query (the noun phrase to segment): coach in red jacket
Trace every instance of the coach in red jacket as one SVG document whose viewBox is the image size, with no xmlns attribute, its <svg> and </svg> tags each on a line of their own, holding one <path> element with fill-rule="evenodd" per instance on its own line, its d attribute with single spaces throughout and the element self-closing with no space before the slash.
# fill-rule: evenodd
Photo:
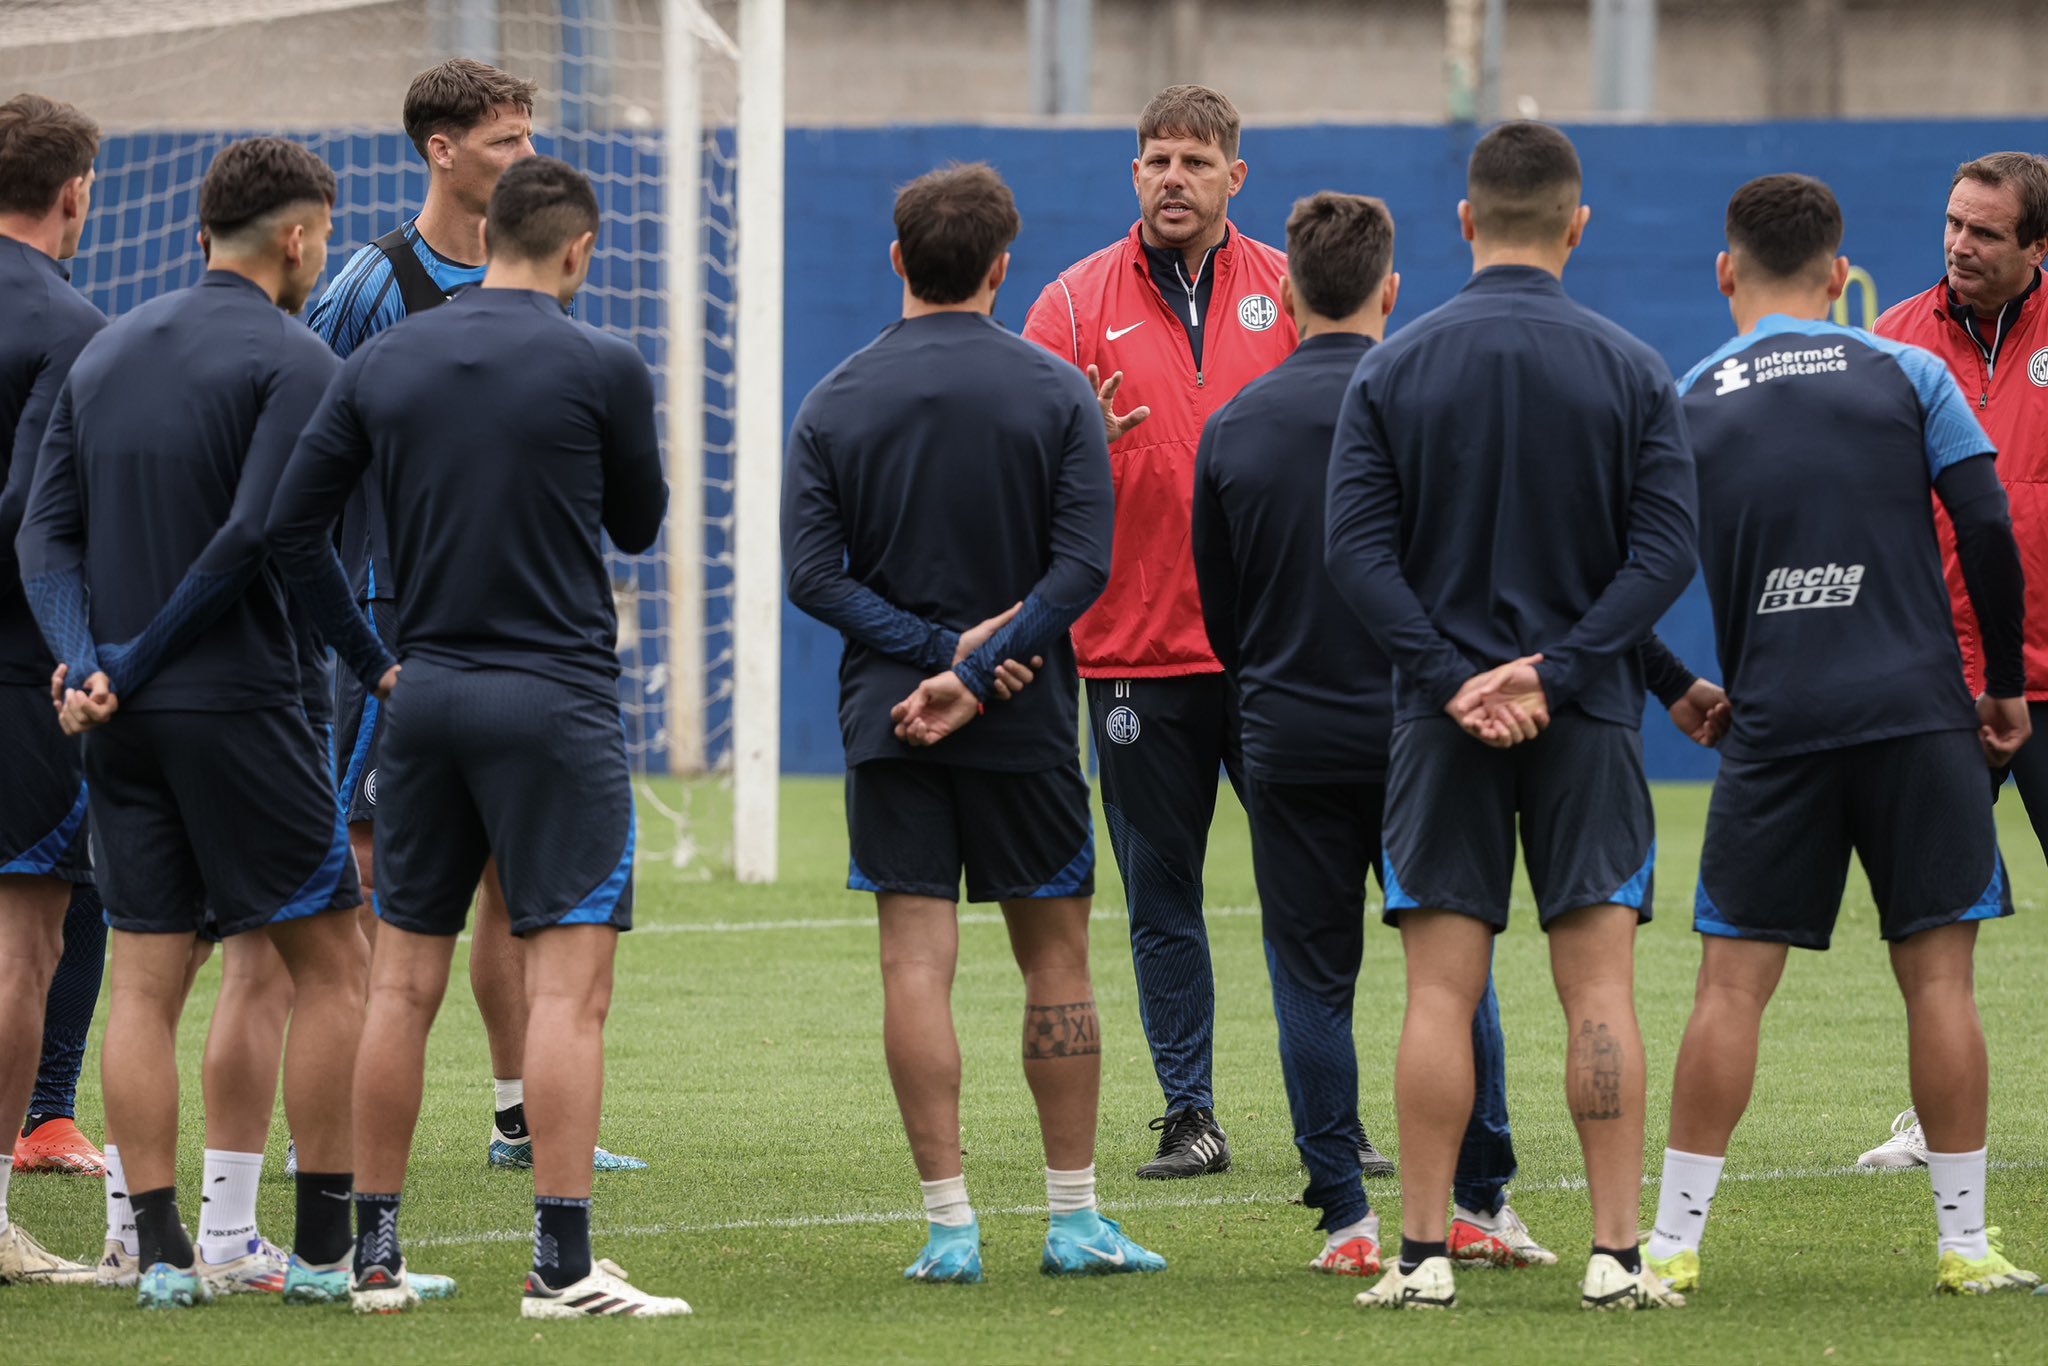
<svg viewBox="0 0 2048 1366">
<path fill-rule="evenodd" d="M 2029 708 L 2036 730 L 2048 725 L 2048 517 L 2048 293 L 2042 289 L 2042 262 L 2048 251 L 2048 159 L 2021 152 L 2000 152 L 1965 163 L 1954 174 L 1946 212 L 1945 275 L 1932 288 L 1889 309 L 1874 326 L 1879 335 L 1923 347 L 1944 359 L 1996 449 L 1996 466 L 2007 496 L 2027 586 L 2025 653 Z M 1936 507 L 1945 572 L 1968 682 L 1974 696 L 1985 690 L 1984 651 L 1947 516 Z M 2037 838 L 2048 852 L 2048 745 L 2038 739 L 2020 750 L 2009 766 Z M 1927 1143 L 1911 1110 L 1895 1122 L 1892 1137 L 1858 1159 L 1870 1169 L 1924 1165 Z"/>
<path fill-rule="evenodd" d="M 1196 449 L 1206 419 L 1295 349 L 1297 330 L 1278 302 L 1286 269 L 1284 253 L 1232 232 L 1226 213 L 1248 170 L 1238 155 L 1240 117 L 1224 95 L 1201 86 L 1177 85 L 1160 92 L 1141 112 L 1133 180 L 1142 216 L 1126 238 L 1071 267 L 1045 288 L 1030 311 L 1024 335 L 1089 371 L 1099 390 L 1109 431 L 1117 510 L 1109 589 L 1072 630 L 1099 760 L 1110 841 L 1125 884 L 1143 1021 L 1166 1102 L 1157 1157 L 1138 1172 L 1140 1177 L 1190 1177 L 1229 1169 L 1229 1148 L 1215 1120 L 1211 1073 L 1214 987 L 1203 916 L 1202 874 L 1220 764 L 1238 781 L 1235 701 L 1208 644 L 1193 567 L 1191 521 Z"/>
</svg>

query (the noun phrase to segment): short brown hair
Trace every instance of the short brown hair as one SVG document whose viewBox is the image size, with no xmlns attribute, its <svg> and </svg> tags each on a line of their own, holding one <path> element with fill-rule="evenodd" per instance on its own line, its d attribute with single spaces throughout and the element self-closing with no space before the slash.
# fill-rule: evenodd
<svg viewBox="0 0 2048 1366">
<path fill-rule="evenodd" d="M 215 241 L 232 236 L 274 213 L 297 203 L 321 202 L 332 208 L 338 188 L 334 173 L 318 156 L 299 144 L 272 136 L 239 140 L 221 151 L 208 169 L 200 189 L 200 219 L 203 230 Z"/>
<path fill-rule="evenodd" d="M 545 260 L 585 233 L 595 233 L 600 225 L 600 208 L 592 186 L 580 172 L 557 158 L 537 156 L 517 162 L 500 176 L 490 198 L 486 218 L 486 247 L 491 258 L 505 256 L 530 261 Z"/>
<path fill-rule="evenodd" d="M 1844 221 L 1838 202 L 1827 185 L 1814 177 L 1797 174 L 1774 174 L 1751 180 L 1737 191 L 1728 205 L 1725 227 L 1730 250 L 1744 263 L 1779 281 L 1820 273 L 1823 277 L 1838 253 L 1844 234 Z"/>
<path fill-rule="evenodd" d="M 1568 137 L 1554 126 L 1520 119 L 1499 125 L 1479 140 L 1468 163 L 1468 197 L 1476 232 L 1495 241 L 1518 244 L 1536 244 L 1562 237 L 1579 205 L 1583 179 L 1578 155 Z"/>
<path fill-rule="evenodd" d="M 443 62 L 417 75 L 409 86 L 403 106 L 403 123 L 406 134 L 424 159 L 427 143 L 435 134 L 463 133 L 490 120 L 498 106 L 511 105 L 531 116 L 537 85 L 474 59 L 458 57 Z"/>
<path fill-rule="evenodd" d="M 1241 128 L 1240 115 L 1229 99 L 1214 89 L 1194 84 L 1176 84 L 1163 89 L 1151 99 L 1141 112 L 1136 129 L 1140 150 L 1150 140 L 1169 137 L 1185 137 L 1218 144 L 1226 161 L 1237 160 Z"/>
<path fill-rule="evenodd" d="M 0 212 L 40 214 L 50 211 L 65 183 L 89 173 L 98 150 L 99 131 L 95 123 L 70 104 L 24 92 L 0 104 Z"/>
<path fill-rule="evenodd" d="M 992 166 L 979 163 L 953 163 L 922 176 L 899 189 L 893 216 L 906 281 L 914 297 L 929 304 L 954 304 L 966 301 L 981 289 L 997 261 L 1016 238 L 1022 226 L 1011 190 Z"/>
<path fill-rule="evenodd" d="M 1325 318 L 1343 319 L 1357 312 L 1391 271 L 1395 224 L 1384 202 L 1372 197 L 1323 191 L 1295 202 L 1286 226 L 1287 266 L 1295 289 L 1308 309 Z"/>
<path fill-rule="evenodd" d="M 2016 235 L 2020 244 L 2030 244 L 2048 236 L 2048 158 L 2028 153 L 2007 151 L 1990 154 L 1964 163 L 1957 168 L 1950 189 L 1966 178 L 1994 186 L 2010 185 L 2021 203 Z"/>
</svg>

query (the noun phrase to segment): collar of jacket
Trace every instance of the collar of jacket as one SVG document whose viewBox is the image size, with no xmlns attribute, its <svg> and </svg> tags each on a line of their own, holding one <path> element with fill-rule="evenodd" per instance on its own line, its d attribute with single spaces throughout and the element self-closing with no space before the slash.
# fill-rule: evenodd
<svg viewBox="0 0 2048 1366">
<path fill-rule="evenodd" d="M 1132 225 L 1125 244 L 1127 265 L 1145 273 L 1149 279 L 1150 265 L 1142 235 L 1142 220 Z M 1235 236 L 1226 220 L 1225 239 L 1214 249 L 1212 260 L 1215 273 L 1220 274 L 1228 265 L 1232 258 Z"/>
<path fill-rule="evenodd" d="M 1970 306 L 1961 302 L 1944 274 L 1938 285 L 1933 314 L 1937 319 L 1947 316 L 1968 328 L 1972 328 L 1974 311 Z M 2032 280 L 2025 291 L 2005 305 L 1996 321 L 2002 331 L 2009 331 L 2008 323 L 2016 325 L 2028 305 L 2039 293 L 2042 281 L 2042 269 L 2037 266 Z"/>
<path fill-rule="evenodd" d="M 1462 288 L 1460 292 L 1536 292 L 1563 295 L 1562 279 L 1541 267 L 1520 265 L 1496 265 L 1476 271 Z"/>
</svg>

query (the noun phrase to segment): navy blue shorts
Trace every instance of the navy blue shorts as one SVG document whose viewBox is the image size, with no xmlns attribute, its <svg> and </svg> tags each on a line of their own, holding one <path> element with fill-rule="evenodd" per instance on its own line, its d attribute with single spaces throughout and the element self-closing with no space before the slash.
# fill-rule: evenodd
<svg viewBox="0 0 2048 1366">
<path fill-rule="evenodd" d="M 1039 771 L 1007 772 L 916 760 L 882 759 L 853 766 L 846 775 L 846 801 L 850 852 L 849 889 L 959 900 L 963 873 L 970 903 L 1093 895 L 1094 848 L 1088 786 L 1080 771 L 1078 756 L 1064 765 Z"/>
<path fill-rule="evenodd" d="M 5 754 L 4 778 L 0 778 L 0 876 L 16 875 L 53 877 L 76 883 L 92 883 L 87 834 L 87 802 L 82 753 L 77 739 L 62 734 L 47 686 L 0 684 L 0 752 Z"/>
<path fill-rule="evenodd" d="M 515 935 L 569 923 L 631 928 L 635 834 L 634 802 L 620 711 L 615 698 L 535 675 L 504 669 L 462 670 L 408 659 L 390 702 L 382 708 L 375 854 L 377 915 L 386 922 L 423 935 L 460 933 L 486 864 L 494 855 Z"/>
<path fill-rule="evenodd" d="M 1387 922 L 1396 924 L 1404 908 L 1457 912 L 1505 929 L 1513 885 L 1517 830 L 1542 926 L 1573 909 L 1615 903 L 1637 910 L 1641 922 L 1651 919 L 1655 849 L 1654 815 L 1642 763 L 1640 730 L 1565 712 L 1534 740 L 1506 749 L 1494 749 L 1471 737 L 1448 717 L 1401 722 L 1392 731 L 1383 871 Z"/>
<path fill-rule="evenodd" d="M 336 727 L 334 750 L 334 791 L 349 823 L 373 821 L 376 814 L 379 777 L 379 738 L 382 703 L 343 666 L 333 669 Z M 396 603 L 378 599 L 367 605 L 369 619 L 376 635 L 392 649 L 397 636 Z"/>
<path fill-rule="evenodd" d="M 97 876 L 109 927 L 132 933 L 181 933 L 223 938 L 263 926 L 360 905 L 362 897 L 347 836 L 328 785 L 326 747 L 297 705 L 238 712 L 129 711 L 84 738 Z"/>
<path fill-rule="evenodd" d="M 1778 759 L 1723 759 L 1710 802 L 1695 909 L 1695 929 L 1702 933 L 1826 950 L 1838 915 L 1852 854 L 1861 860 L 1878 907 L 1882 937 L 1896 942 L 1928 928 L 2012 914 L 2010 891 L 1999 852 L 1985 760 L 1974 731 L 1946 731 L 1907 736 Z"/>
</svg>

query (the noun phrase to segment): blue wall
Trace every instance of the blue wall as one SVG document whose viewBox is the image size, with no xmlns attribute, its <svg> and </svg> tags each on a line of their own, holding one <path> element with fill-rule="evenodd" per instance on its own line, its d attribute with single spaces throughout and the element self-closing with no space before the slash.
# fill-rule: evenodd
<svg viewBox="0 0 2048 1366">
<path fill-rule="evenodd" d="M 1711 275 L 1727 196 L 1757 174 L 1796 169 L 1824 177 L 1841 197 L 1848 219 L 1847 255 L 1874 276 L 1884 305 L 1927 287 L 1939 276 L 1942 209 L 1954 164 L 1992 149 L 2048 145 L 2048 121 L 1574 128 L 1594 219 L 1567 279 L 1573 294 L 1651 342 L 1680 371 L 1723 341 L 1732 327 Z M 900 285 L 886 265 L 895 187 L 945 160 L 989 160 L 1009 179 L 1025 221 L 997 318 L 1016 329 L 1041 286 L 1065 266 L 1122 236 L 1136 214 L 1129 178 L 1132 138 L 1124 131 L 912 127 L 794 131 L 788 136 L 785 406 L 791 416 L 812 384 L 897 315 Z M 1405 279 L 1396 327 L 1450 297 L 1470 271 L 1453 217 L 1473 132 L 1461 128 L 1313 126 L 1249 132 L 1243 146 L 1252 173 L 1231 214 L 1243 231 L 1277 245 L 1293 199 L 1324 187 L 1380 195 L 1400 225 L 1396 264 Z M 113 137 L 103 146 L 95 209 L 77 279 L 103 309 L 124 312 L 148 293 L 197 279 L 196 187 L 208 161 L 231 134 L 212 131 Z M 609 222 L 580 316 L 639 336 L 650 364 L 659 365 L 663 283 L 659 265 L 662 161 L 659 141 L 645 134 L 578 133 L 543 146 L 597 175 Z M 341 175 L 334 267 L 424 195 L 423 167 L 399 134 L 309 138 Z M 836 722 L 837 636 L 789 609 L 784 612 L 783 758 L 789 772 L 832 772 L 842 764 Z M 1697 668 L 1711 668 L 1714 653 L 1704 592 L 1696 583 L 1664 623 L 1665 638 Z M 1710 777 L 1714 762 L 1655 716 L 1645 735 L 1649 770 L 1658 778 Z M 659 698 L 628 683 L 640 743 L 651 745 L 662 721 Z M 707 277 L 708 334 L 723 333 L 724 281 Z M 657 635 L 627 665 L 638 676 L 662 665 Z M 724 534 L 714 527 L 684 552 L 720 556 Z M 709 434 L 713 479 L 730 478 L 714 451 L 730 434 L 723 424 Z M 728 494 L 706 495 L 713 518 L 729 510 Z M 714 690 L 730 678 L 710 650 Z M 707 359 L 721 369 L 730 363 L 714 341 Z M 641 623 L 651 633 L 658 625 L 650 598 Z M 729 704 L 717 703 L 710 721 L 720 727 Z M 643 588 L 661 586 L 644 568 Z"/>
<path fill-rule="evenodd" d="M 1747 178 L 1797 170 L 1824 178 L 1841 198 L 1848 224 L 1845 254 L 1874 277 L 1883 306 L 1926 288 L 1940 275 L 1943 208 L 1955 164 L 1990 150 L 2048 145 L 2048 121 L 2025 122 L 1813 123 L 1571 129 L 1586 168 L 1592 223 L 1566 278 L 1572 294 L 1656 346 L 1679 372 L 1728 338 L 1733 326 L 1711 274 L 1727 198 Z M 1122 130 L 1054 131 L 952 127 L 795 131 L 789 141 L 785 400 L 791 416 L 812 384 L 897 314 L 900 286 L 887 265 L 894 187 L 947 160 L 987 160 L 1001 171 L 1016 193 L 1024 224 L 997 317 L 1016 330 L 1041 286 L 1061 269 L 1122 235 L 1136 216 L 1129 174 L 1133 138 Z M 1253 237 L 1279 245 L 1292 200 L 1323 188 L 1380 195 L 1398 221 L 1397 261 L 1404 283 L 1396 325 L 1446 300 L 1471 270 L 1454 218 L 1473 132 L 1458 128 L 1313 126 L 1249 131 L 1241 152 L 1252 169 L 1231 219 Z M 838 637 L 791 610 L 784 626 L 783 764 L 791 771 L 835 771 L 841 766 L 835 715 Z M 1709 778 L 1714 758 L 1682 739 L 1659 712 L 1646 730 L 1646 758 L 1653 778 Z M 1664 623 L 1665 638 L 1695 669 L 1713 668 L 1711 629 L 1704 589 L 1696 582 Z"/>
</svg>

